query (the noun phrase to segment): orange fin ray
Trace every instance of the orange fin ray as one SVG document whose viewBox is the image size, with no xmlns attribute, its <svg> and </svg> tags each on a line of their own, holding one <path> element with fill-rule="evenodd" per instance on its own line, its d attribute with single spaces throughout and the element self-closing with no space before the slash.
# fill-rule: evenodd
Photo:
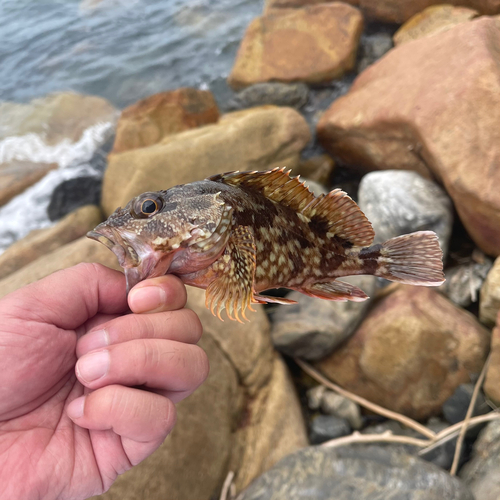
<svg viewBox="0 0 500 500">
<path fill-rule="evenodd" d="M 334 280 L 330 282 L 322 283 L 316 283 L 306 288 L 302 288 L 297 290 L 312 297 L 335 301 L 353 301 L 358 302 L 366 300 L 368 297 L 361 289 L 349 283 Z"/>
</svg>

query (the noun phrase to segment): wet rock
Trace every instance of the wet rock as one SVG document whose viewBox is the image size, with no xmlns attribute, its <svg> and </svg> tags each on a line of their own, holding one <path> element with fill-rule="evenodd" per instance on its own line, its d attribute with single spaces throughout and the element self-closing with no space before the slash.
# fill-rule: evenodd
<svg viewBox="0 0 500 500">
<path fill-rule="evenodd" d="M 414 170 L 429 178 L 434 176 L 441 181 L 454 203 L 462 222 L 474 241 L 484 252 L 495 256 L 500 253 L 500 190 L 491 188 L 500 184 L 500 169 L 496 168 L 496 158 L 500 156 L 500 130 L 492 124 L 500 120 L 500 57 L 496 45 L 500 32 L 494 20 L 489 18 L 478 18 L 431 37 L 423 38 L 396 48 L 360 75 L 346 95 L 337 99 L 323 116 L 318 125 L 318 136 L 323 146 L 346 164 L 371 169 L 393 169 Z M 477 133 L 477 123 L 484 124 L 481 134 Z M 450 101 L 459 102 L 461 106 L 448 106 Z"/>
<path fill-rule="evenodd" d="M 375 241 L 381 243 L 396 236 L 422 230 L 430 230 L 437 233 L 441 247 L 446 256 L 453 221 L 452 204 L 448 196 L 436 183 L 424 178 L 416 172 L 389 170 L 378 172 L 373 172 L 364 176 L 360 184 L 358 195 L 358 202 L 360 207 L 372 224 L 376 234 Z"/>
<path fill-rule="evenodd" d="M 460 23 L 466 22 L 479 15 L 478 11 L 465 7 L 458 7 L 448 4 L 436 5 L 427 8 L 412 17 L 401 26 L 394 36 L 394 45 L 400 45 L 416 39 L 446 31 Z"/>
<path fill-rule="evenodd" d="M 480 296 L 479 318 L 482 323 L 489 327 L 493 327 L 495 323 L 497 315 L 500 310 L 500 258 L 497 258 L 487 276 L 481 289 Z"/>
<path fill-rule="evenodd" d="M 49 228 L 32 231 L 29 235 L 10 246 L 5 252 L 0 255 L 0 280 L 18 270 L 42 256 L 50 253 L 62 246 L 83 236 L 103 220 L 99 207 L 94 205 L 89 205 L 80 208 L 65 217 L 54 226 Z"/>
<path fill-rule="evenodd" d="M 118 153 L 132 149 L 146 147 L 158 143 L 166 136 L 201 126 L 217 122 L 219 118 L 219 112 L 212 92 L 190 88 L 181 88 L 173 91 L 164 92 L 147 97 L 128 107 L 123 110 L 117 125 L 116 136 L 112 153 Z"/>
<path fill-rule="evenodd" d="M 337 448 L 311 447 L 303 449 L 281 460 L 277 465 L 257 479 L 241 494 L 240 500 L 296 500 L 306 498 L 321 500 L 345 499 L 368 500 L 383 498 L 389 500 L 473 500 L 473 496 L 462 482 L 439 468 L 418 458 L 406 454 L 393 447 L 355 446 Z"/>
<path fill-rule="evenodd" d="M 298 304 L 277 308 L 273 314 L 271 334 L 274 345 L 279 350 L 289 355 L 311 360 L 321 359 L 327 355 L 337 346 L 352 334 L 368 307 L 369 301 L 359 302 L 346 301 L 342 302 L 319 300 L 295 291 L 286 296 L 292 300 L 296 300 Z M 373 295 L 377 279 L 372 276 L 355 276 L 342 279 L 361 288 L 369 295 Z"/>
<path fill-rule="evenodd" d="M 401 286 L 378 303 L 351 337 L 328 357 L 315 364 L 329 378 L 343 387 L 382 406 L 417 419 L 424 419 L 440 413 L 442 405 L 453 393 L 460 384 L 469 382 L 472 375 L 480 372 L 486 358 L 489 342 L 489 334 L 470 313 L 458 308 L 436 291 L 423 287 Z"/>
<path fill-rule="evenodd" d="M 491 337 L 490 362 L 487 370 L 483 388 L 486 395 L 495 405 L 500 406 L 500 319 L 497 319 L 497 326 L 493 329 Z"/>
<path fill-rule="evenodd" d="M 320 444 L 326 441 L 348 435 L 351 433 L 351 428 L 347 420 L 331 415 L 319 415 L 312 419 L 309 438 L 310 444 Z"/>
<path fill-rule="evenodd" d="M 267 105 L 286 106 L 298 109 L 302 108 L 308 102 L 309 91 L 307 85 L 300 83 L 288 83 L 271 82 L 267 83 L 259 83 L 250 86 L 241 91 L 227 104 L 226 109 L 228 111 L 238 110 L 258 106 Z"/>
<path fill-rule="evenodd" d="M 51 199 L 47 209 L 48 216 L 51 221 L 55 221 L 84 205 L 100 205 L 101 193 L 102 179 L 95 176 L 86 176 L 71 179 L 64 181 L 55 188 L 51 196 Z"/>
<path fill-rule="evenodd" d="M 299 165 L 294 169 L 293 174 L 300 175 L 306 179 L 317 182 L 323 185 L 328 185 L 332 174 L 334 170 L 335 164 L 333 160 L 329 155 L 324 154 L 305 159 L 300 161 Z"/>
<path fill-rule="evenodd" d="M 490 423 L 481 433 L 474 446 L 474 450 L 472 458 L 463 468 L 460 472 L 460 476 L 463 481 L 471 490 L 477 500 L 498 500 L 500 497 L 500 469 L 498 465 L 500 460 L 500 421 L 497 420 Z"/>
<path fill-rule="evenodd" d="M 334 415 L 340 418 L 347 420 L 353 429 L 359 429 L 362 427 L 363 423 L 359 406 L 352 401 L 331 391 L 327 390 L 323 396 L 321 402 L 321 410 L 328 415 Z"/>
<path fill-rule="evenodd" d="M 357 49 L 362 30 L 363 20 L 359 11 L 352 6 L 338 2 L 310 6 L 302 9 L 294 9 L 276 10 L 253 20 L 249 26 L 239 48 L 235 63 L 228 80 L 229 86 L 238 89 L 257 83 L 270 81 L 317 83 L 327 82 L 340 77 L 354 67 Z"/>
<path fill-rule="evenodd" d="M 38 163 L 26 161 L 11 161 L 4 163 L 0 163 L 0 206 L 5 204 L 28 187 L 34 184 L 44 177 L 49 171 L 57 168 L 57 164 L 53 163 Z"/>
<path fill-rule="evenodd" d="M 470 383 L 459 385 L 453 394 L 447 399 L 443 405 L 443 415 L 450 424 L 454 424 L 464 420 L 471 401 L 474 389 L 474 385 Z M 476 400 L 472 416 L 481 415 L 490 411 L 490 409 L 481 391 L 480 391 Z"/>
<path fill-rule="evenodd" d="M 310 139 L 310 133 L 307 123 L 295 109 L 267 106 L 225 114 L 217 123 L 165 137 L 161 142 L 150 147 L 131 150 L 109 156 L 109 164 L 104 177 L 102 203 L 105 214 L 109 215 L 119 206 L 124 206 L 133 197 L 145 191 L 152 191 L 202 179 L 217 173 L 234 170 L 262 170 L 285 166 L 292 168 L 298 165 L 300 152 Z"/>
<path fill-rule="evenodd" d="M 446 282 L 438 289 L 443 293 L 454 303 L 462 307 L 467 307 L 478 300 L 480 290 L 492 265 L 492 260 L 483 256 L 482 261 L 478 262 L 472 260 L 468 263 L 445 270 Z"/>
<path fill-rule="evenodd" d="M 309 409 L 315 411 L 320 409 L 323 396 L 327 390 L 325 386 L 321 385 L 317 385 L 307 391 L 307 397 L 308 405 Z"/>
<path fill-rule="evenodd" d="M 377 33 L 363 34 L 361 38 L 360 47 L 361 58 L 358 63 L 357 68 L 358 73 L 364 71 L 369 66 L 379 59 L 393 47 L 393 41 L 391 36 L 389 33 L 379 32 Z"/>
</svg>

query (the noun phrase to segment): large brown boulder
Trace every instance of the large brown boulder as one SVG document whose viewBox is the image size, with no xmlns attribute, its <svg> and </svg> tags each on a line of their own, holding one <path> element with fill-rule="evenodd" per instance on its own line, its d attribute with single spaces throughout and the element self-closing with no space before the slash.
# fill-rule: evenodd
<svg viewBox="0 0 500 500">
<path fill-rule="evenodd" d="M 497 324 L 492 333 L 491 342 L 491 355 L 489 365 L 488 367 L 484 384 L 484 390 L 489 399 L 491 399 L 497 406 L 500 405 L 500 312 L 497 318 Z"/>
<path fill-rule="evenodd" d="M 20 269 L 24 266 L 44 255 L 49 253 L 62 246 L 83 236 L 103 220 L 99 207 L 92 205 L 87 205 L 72 212 L 65 217 L 52 227 L 33 231 L 25 237 L 11 245 L 4 253 L 0 255 L 0 279 Z"/>
<path fill-rule="evenodd" d="M 146 147 L 159 142 L 168 135 L 204 125 L 217 122 L 219 113 L 215 100 L 211 92 L 189 88 L 182 88 L 176 90 L 157 94 L 147 97 L 128 107 L 123 110 L 117 125 L 116 136 L 112 153 L 117 153 L 136 148 Z"/>
<path fill-rule="evenodd" d="M 354 67 L 357 49 L 363 26 L 362 14 L 355 8 L 339 2 L 315 5 L 300 9 L 286 9 L 273 11 L 252 21 L 247 30 L 240 46 L 233 69 L 227 81 L 236 90 L 256 83 L 269 81 L 319 83 L 330 81 L 341 76 Z"/>
<path fill-rule="evenodd" d="M 236 472 L 235 483 L 238 491 L 286 455 L 307 445 L 307 436 L 298 400 L 284 363 L 272 348 L 267 317 L 262 308 L 251 315 L 251 322 L 240 325 L 230 321 L 221 322 L 206 309 L 204 291 L 188 287 L 188 306 L 200 316 L 204 329 L 200 345 L 207 352 L 211 367 L 209 378 L 195 393 L 178 405 L 178 417 L 175 429 L 160 448 L 148 459 L 119 478 L 109 492 L 99 497 L 108 500 L 165 500 L 207 500 L 217 497 L 223 482 L 229 471 Z M 81 238 L 42 257 L 0 281 L 0 296 L 53 272 L 80 262 L 98 262 L 117 268 L 116 258 L 108 249 L 92 240 Z"/>
<path fill-rule="evenodd" d="M 123 206 L 133 197 L 143 192 L 166 189 L 175 185 L 200 180 L 217 173 L 235 170 L 265 170 L 269 168 L 286 166 L 292 168 L 298 165 L 300 152 L 310 139 L 310 130 L 305 120 L 295 109 L 270 106 L 265 106 L 223 115 L 217 124 L 210 125 L 168 136 L 159 143 L 152 146 L 110 155 L 108 167 L 104 177 L 102 201 L 103 211 L 108 215 L 119 206 Z"/>
<path fill-rule="evenodd" d="M 480 372 L 487 354 L 489 343 L 489 334 L 471 314 L 455 306 L 436 291 L 422 287 L 401 287 L 380 302 L 367 317 L 351 338 L 331 355 L 317 363 L 319 369 L 332 380 L 347 389 L 387 408 L 417 419 L 423 419 L 440 413 L 442 405 L 454 392 L 459 385 L 469 381 L 472 374 Z"/>
<path fill-rule="evenodd" d="M 403 169 L 414 170 L 428 177 L 435 177 L 442 182 L 451 197 L 466 228 L 474 240 L 485 252 L 497 256 L 500 252 L 500 130 L 497 124 L 500 120 L 500 51 L 498 47 L 500 31 L 492 18 L 479 18 L 455 27 L 446 32 L 401 45 L 363 72 L 356 80 L 349 93 L 335 101 L 323 116 L 318 125 L 318 135 L 324 147 L 350 165 L 360 166 L 366 169 Z"/>
</svg>

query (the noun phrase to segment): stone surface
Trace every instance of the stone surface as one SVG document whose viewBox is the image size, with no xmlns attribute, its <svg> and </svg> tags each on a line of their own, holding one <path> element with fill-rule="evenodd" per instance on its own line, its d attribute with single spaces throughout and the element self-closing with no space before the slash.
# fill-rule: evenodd
<svg viewBox="0 0 500 500">
<path fill-rule="evenodd" d="M 332 391 L 326 390 L 321 400 L 321 410 L 328 415 L 334 415 L 348 421 L 351 427 L 358 430 L 362 428 L 363 424 L 360 408 L 356 403 Z"/>
<path fill-rule="evenodd" d="M 49 228 L 32 231 L 29 235 L 10 246 L 5 252 L 0 255 L 0 279 L 4 278 L 8 275 L 20 269 L 43 255 L 48 254 L 60 247 L 83 236 L 103 220 L 99 207 L 91 205 L 80 208 L 74 212 L 70 213 L 55 225 Z"/>
<path fill-rule="evenodd" d="M 369 66 L 379 59 L 393 47 L 393 41 L 390 33 L 380 32 L 374 33 L 364 33 L 361 38 L 360 43 L 360 50 L 359 48 L 360 55 L 357 67 L 357 72 L 359 73 L 365 70 Z"/>
<path fill-rule="evenodd" d="M 476 500 L 498 500 L 500 497 L 500 421 L 497 420 L 490 423 L 481 433 L 474 446 L 474 452 L 471 460 L 463 468 L 460 472 L 460 477 L 469 488 L 475 496 Z"/>
<path fill-rule="evenodd" d="M 239 92 L 226 106 L 226 111 L 238 110 L 258 106 L 267 105 L 286 106 L 298 109 L 302 108 L 308 102 L 309 91 L 307 85 L 302 83 L 288 83 L 270 82 L 268 83 L 259 83 L 250 86 Z"/>
<path fill-rule="evenodd" d="M 296 300 L 297 304 L 277 308 L 272 316 L 272 325 L 271 334 L 274 345 L 279 350 L 289 355 L 311 360 L 317 360 L 326 356 L 352 333 L 361 320 L 369 305 L 369 300 L 361 302 L 345 301 L 347 302 L 319 300 L 295 291 L 286 296 L 292 300 Z M 369 295 L 374 295 L 376 280 L 373 276 L 354 276 L 341 279 L 361 288 Z"/>
<path fill-rule="evenodd" d="M 370 169 L 395 169 L 414 170 L 427 177 L 435 176 L 441 181 L 454 202 L 459 215 L 465 227 L 478 246 L 487 253 L 495 256 L 500 254 L 500 191 L 496 187 L 500 182 L 500 129 L 495 125 L 500 119 L 500 51 L 497 45 L 500 32 L 494 20 L 489 18 L 478 18 L 432 37 L 424 38 L 396 48 L 361 74 L 355 81 L 348 94 L 336 100 L 323 116 L 318 125 L 318 135 L 324 147 L 347 164 Z"/>
<path fill-rule="evenodd" d="M 252 322 L 241 325 L 218 320 L 205 308 L 205 295 L 203 290 L 188 287 L 188 306 L 199 315 L 204 327 L 204 334 L 200 344 L 207 352 L 211 366 L 210 377 L 195 393 L 178 405 L 178 424 L 163 445 L 148 459 L 119 478 L 109 492 L 98 498 L 109 500 L 135 500 L 139 498 L 173 498 L 177 500 L 208 499 L 216 497 L 229 470 L 237 471 L 235 482 L 238 489 L 242 488 L 284 456 L 307 445 L 306 430 L 297 398 L 284 363 L 273 349 L 270 341 L 268 320 L 262 308 L 251 316 Z M 102 245 L 86 238 L 81 238 L 38 259 L 0 282 L 1 296 L 57 270 L 82 262 L 99 262 L 112 267 L 117 265 L 115 255 Z"/>
<path fill-rule="evenodd" d="M 55 221 L 84 205 L 99 205 L 101 197 L 102 178 L 94 176 L 86 176 L 84 177 L 78 177 L 64 181 L 56 187 L 52 193 L 47 212 L 50 220 Z"/>
<path fill-rule="evenodd" d="M 500 310 L 500 258 L 497 258 L 492 268 L 489 272 L 481 289 L 480 296 L 479 318 L 482 323 L 489 327 L 494 326 L 497 315 Z"/>
<path fill-rule="evenodd" d="M 119 206 L 124 206 L 133 197 L 146 191 L 154 191 L 171 187 L 175 185 L 200 180 L 217 173 L 235 170 L 261 170 L 286 166 L 292 168 L 298 164 L 300 152 L 310 139 L 310 133 L 307 123 L 295 109 L 267 106 L 226 114 L 217 123 L 166 137 L 162 142 L 149 147 L 132 150 L 109 156 L 109 164 L 104 176 L 102 206 L 107 216 Z"/>
<path fill-rule="evenodd" d="M 219 112 L 214 97 L 210 91 L 200 90 L 189 88 L 181 88 L 173 91 L 164 92 L 149 96 L 126 108 L 122 112 L 117 125 L 116 136 L 112 152 L 117 153 L 132 149 L 146 147 L 158 143 L 166 136 L 204 125 L 217 122 L 219 117 Z"/>
<path fill-rule="evenodd" d="M 489 344 L 489 334 L 470 313 L 458 308 L 437 292 L 425 287 L 400 286 L 392 293 L 378 303 L 352 336 L 329 356 L 315 365 L 334 382 L 355 393 L 387 408 L 417 419 L 423 419 L 440 413 L 442 405 L 461 383 L 469 382 L 472 374 L 479 373 L 485 361 Z"/>
<path fill-rule="evenodd" d="M 459 385 L 454 393 L 447 399 L 443 405 L 443 416 L 450 424 L 454 424 L 464 420 L 471 400 L 474 389 L 474 385 L 470 383 Z M 480 391 L 476 400 L 472 416 L 481 415 L 489 412 L 490 408 L 487 403 L 481 391 Z"/>
<path fill-rule="evenodd" d="M 326 441 L 348 435 L 351 433 L 351 428 L 349 424 L 345 419 L 330 415 L 319 415 L 312 419 L 309 438 L 310 444 L 320 444 Z"/>
<path fill-rule="evenodd" d="M 492 266 L 492 260 L 484 256 L 481 252 L 477 252 L 481 255 L 477 260 L 471 259 L 469 263 L 450 268 L 445 271 L 446 280 L 444 284 L 439 287 L 439 290 L 453 302 L 461 307 L 467 307 L 478 301 L 479 295 L 488 273 Z"/>
<path fill-rule="evenodd" d="M 24 161 L 11 161 L 4 163 L 0 163 L 0 206 L 5 204 L 15 196 L 22 192 L 27 188 L 37 182 L 47 174 L 52 169 L 57 168 L 57 164 L 53 163 L 39 163 Z"/>
<path fill-rule="evenodd" d="M 473 496 L 464 484 L 434 465 L 390 447 L 363 446 L 347 447 L 338 448 L 310 447 L 299 451 L 281 460 L 276 466 L 253 482 L 242 494 L 239 500 L 297 500 L 307 498 L 318 500 L 372 500 L 376 499 L 397 500 L 473 500 Z"/>
<path fill-rule="evenodd" d="M 340 77 L 355 66 L 357 49 L 363 26 L 362 14 L 355 8 L 339 2 L 311 6 L 301 9 L 293 9 L 277 10 L 253 20 L 247 30 L 238 51 L 235 63 L 228 80 L 231 87 L 238 89 L 257 83 L 271 81 L 317 83 L 327 82 Z"/>
<path fill-rule="evenodd" d="M 427 8 L 415 15 L 405 22 L 394 35 L 393 39 L 396 46 L 417 39 L 446 31 L 460 23 L 467 22 L 480 14 L 476 10 L 464 7 L 458 7 L 448 4 L 436 5 Z"/>
<path fill-rule="evenodd" d="M 317 182 L 323 185 L 329 185 L 331 176 L 334 170 L 335 164 L 333 159 L 329 155 L 323 154 L 300 161 L 299 165 L 294 169 L 293 174 L 300 175 L 306 179 Z"/>
<path fill-rule="evenodd" d="M 490 362 L 487 371 L 483 388 L 487 397 L 496 405 L 500 406 L 500 320 L 497 319 L 497 326 L 493 329 L 491 339 Z"/>
<path fill-rule="evenodd" d="M 372 172 L 364 176 L 361 181 L 358 194 L 358 204 L 371 223 L 375 231 L 375 243 L 381 243 L 400 235 L 422 230 L 430 230 L 437 233 L 441 247 L 446 256 L 453 223 L 453 209 L 451 201 L 447 195 L 436 183 L 424 178 L 415 172 L 388 170 L 379 172 Z"/>
</svg>

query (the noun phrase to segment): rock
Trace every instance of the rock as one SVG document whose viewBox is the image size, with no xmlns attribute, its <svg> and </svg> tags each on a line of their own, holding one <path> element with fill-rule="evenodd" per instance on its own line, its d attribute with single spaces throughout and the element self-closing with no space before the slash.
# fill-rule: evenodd
<svg viewBox="0 0 500 500">
<path fill-rule="evenodd" d="M 347 420 L 330 415 L 319 415 L 312 419 L 309 438 L 310 444 L 320 444 L 332 439 L 345 436 L 351 434 L 351 428 Z"/>
<path fill-rule="evenodd" d="M 315 411 L 320 409 L 323 396 L 327 390 L 324 385 L 318 385 L 308 390 L 306 394 L 307 398 L 308 404 L 309 409 Z"/>
<path fill-rule="evenodd" d="M 80 208 L 65 217 L 54 226 L 49 228 L 32 231 L 29 235 L 10 246 L 5 252 L 0 255 L 0 279 L 4 278 L 8 275 L 18 270 L 37 259 L 43 255 L 48 254 L 60 247 L 83 236 L 103 220 L 100 209 L 94 205 L 89 205 Z"/>
<path fill-rule="evenodd" d="M 174 498 L 178 500 L 207 499 L 215 497 L 229 471 L 236 471 L 235 484 L 240 489 L 284 456 L 307 445 L 306 431 L 299 404 L 284 362 L 273 349 L 270 341 L 268 321 L 262 308 L 252 315 L 251 322 L 236 326 L 231 322 L 223 322 L 212 316 L 205 306 L 205 295 L 203 290 L 188 287 L 188 306 L 199 315 L 204 327 L 204 334 L 200 344 L 208 354 L 211 370 L 208 380 L 192 395 L 177 406 L 178 422 L 172 434 L 151 457 L 119 478 L 109 492 L 99 497 L 103 500 L 134 500 L 138 498 Z M 4 295 L 20 287 L 55 271 L 82 262 L 99 262 L 112 267 L 117 266 L 115 255 L 103 246 L 86 238 L 81 238 L 39 258 L 0 282 L 0 295 Z"/>
<path fill-rule="evenodd" d="M 487 371 L 483 388 L 486 395 L 496 406 L 500 405 L 500 320 L 497 320 L 497 326 L 493 329 L 491 337 L 490 362 Z"/>
<path fill-rule="evenodd" d="M 460 384 L 468 382 L 472 375 L 480 372 L 487 355 L 489 340 L 489 334 L 470 313 L 458 308 L 437 292 L 425 287 L 401 286 L 378 303 L 352 336 L 328 357 L 315 364 L 329 378 L 346 389 L 384 407 L 404 414 L 416 419 L 424 419 L 440 413 L 442 405 L 453 393 Z"/>
<path fill-rule="evenodd" d="M 479 251 L 475 251 L 479 258 L 472 258 L 469 263 L 450 268 L 445 271 L 446 280 L 444 284 L 439 287 L 439 290 L 458 306 L 463 307 L 468 307 L 473 303 L 477 302 L 480 291 L 489 271 L 492 266 L 492 261 Z"/>
<path fill-rule="evenodd" d="M 360 207 L 372 224 L 375 231 L 375 243 L 381 243 L 393 237 L 421 230 L 430 230 L 437 233 L 441 247 L 446 256 L 453 223 L 453 210 L 451 201 L 444 191 L 435 183 L 422 177 L 417 172 L 389 170 L 380 172 L 373 172 L 363 176 L 358 193 L 358 202 Z"/>
<path fill-rule="evenodd" d="M 352 401 L 332 391 L 327 390 L 323 395 L 321 402 L 321 410 L 328 415 L 334 415 L 349 422 L 350 426 L 354 429 L 361 429 L 363 425 L 363 422 L 360 409 L 358 405 Z"/>
<path fill-rule="evenodd" d="M 331 176 L 334 170 L 335 164 L 333 160 L 329 155 L 324 154 L 301 160 L 296 169 L 294 169 L 293 174 L 300 175 L 306 179 L 317 182 L 323 185 L 329 185 Z"/>
<path fill-rule="evenodd" d="M 455 424 L 465 419 L 466 414 L 471 401 L 472 396 L 474 389 L 474 385 L 470 383 L 459 385 L 453 394 L 447 399 L 443 405 L 443 414 L 446 420 L 451 424 Z M 490 409 L 483 395 L 480 391 L 476 400 L 472 416 L 481 415 L 487 413 Z"/>
<path fill-rule="evenodd" d="M 472 492 L 477 500 L 498 500 L 500 497 L 500 469 L 498 465 L 500 458 L 500 420 L 495 420 L 489 424 L 481 433 L 474 446 L 474 452 L 471 460 L 463 468 L 460 472 L 460 477 Z"/>
<path fill-rule="evenodd" d="M 37 182 L 42 178 L 51 170 L 57 168 L 57 164 L 53 163 L 38 163 L 26 161 L 10 161 L 5 163 L 0 163 L 0 206 L 5 204 L 18 194 L 22 192 L 27 188 Z"/>
<path fill-rule="evenodd" d="M 446 31 L 460 23 L 466 22 L 479 15 L 478 11 L 465 7 L 458 7 L 448 4 L 442 5 L 434 5 L 425 9 L 412 17 L 402 25 L 394 35 L 393 39 L 396 46 L 417 39 Z"/>
<path fill-rule="evenodd" d="M 105 214 L 109 215 L 119 206 L 124 206 L 133 197 L 145 191 L 165 189 L 175 185 L 200 180 L 216 173 L 235 170 L 264 170 L 280 166 L 295 167 L 299 161 L 299 153 L 310 139 L 310 132 L 306 122 L 297 111 L 290 108 L 267 106 L 226 114 L 217 123 L 166 137 L 159 143 L 149 147 L 132 150 L 109 156 L 109 164 L 104 177 L 102 203 Z"/>
<path fill-rule="evenodd" d="M 117 125 L 116 136 L 112 153 L 118 153 L 132 149 L 146 147 L 160 142 L 166 136 L 201 126 L 217 122 L 219 118 L 219 112 L 214 97 L 210 91 L 201 90 L 190 88 L 181 88 L 173 91 L 164 92 L 149 96 L 128 107 L 123 110 Z"/>
<path fill-rule="evenodd" d="M 270 82 L 268 83 L 259 83 L 250 86 L 239 92 L 234 98 L 230 100 L 226 107 L 227 111 L 239 110 L 257 106 L 268 105 L 285 106 L 300 109 L 308 102 L 309 91 L 307 85 L 300 83 L 288 83 Z"/>
<path fill-rule="evenodd" d="M 494 263 L 492 268 L 489 272 L 481 289 L 480 296 L 479 318 L 482 323 L 489 327 L 493 327 L 498 313 L 500 310 L 500 258 L 497 258 Z"/>
<path fill-rule="evenodd" d="M 342 302 L 319 300 L 295 291 L 286 296 L 292 300 L 296 300 L 297 304 L 277 308 L 272 316 L 271 338 L 276 348 L 288 355 L 309 360 L 317 360 L 326 356 L 337 346 L 350 336 L 362 318 L 368 307 L 370 301 L 358 302 L 347 301 Z M 376 278 L 372 276 L 353 276 L 342 279 L 361 288 L 369 295 L 373 295 L 376 283 Z"/>
<path fill-rule="evenodd" d="M 431 37 L 423 38 L 396 48 L 360 75 L 346 95 L 336 100 L 323 116 L 318 125 L 318 137 L 325 148 L 348 165 L 354 165 L 369 169 L 393 169 L 414 170 L 429 178 L 434 176 L 441 181 L 454 202 L 459 215 L 471 237 L 484 252 L 495 256 L 500 254 L 500 190 L 491 188 L 500 184 L 500 168 L 495 168 L 500 155 L 500 129 L 494 125 L 500 120 L 500 56 L 495 47 L 500 33 L 494 19 L 478 18 Z M 452 101 L 461 104 L 456 106 L 447 105 Z M 481 134 L 477 130 L 477 123 L 481 124 Z"/>
<path fill-rule="evenodd" d="M 102 178 L 94 176 L 87 176 L 83 177 L 78 177 L 64 181 L 55 188 L 51 196 L 47 211 L 50 220 L 55 221 L 81 207 L 87 205 L 99 205 L 101 197 Z"/>
<path fill-rule="evenodd" d="M 228 84 L 236 90 L 256 83 L 272 81 L 289 82 L 302 82 L 315 84 L 329 81 L 339 77 L 354 68 L 357 49 L 363 26 L 363 19 L 357 8 L 338 2 L 310 6 L 302 9 L 293 9 L 277 10 L 253 20 L 247 30 L 240 46 L 234 66 L 228 79 Z"/>
<path fill-rule="evenodd" d="M 389 33 L 381 32 L 375 32 L 377 33 L 365 34 L 362 35 L 360 43 L 360 52 L 361 56 L 357 65 L 357 72 L 359 73 L 365 70 L 369 66 L 379 59 L 391 49 L 393 48 L 393 41 L 391 36 Z"/>
<path fill-rule="evenodd" d="M 317 447 L 308 447 L 284 458 L 278 464 L 254 481 L 241 495 L 238 500 L 297 500 L 307 498 L 318 500 L 350 499 L 363 500 L 383 499 L 392 500 L 402 499 L 409 500 L 473 500 L 473 496 L 462 482 L 437 467 L 418 458 L 406 454 L 393 447 L 360 446 L 354 447 L 345 446 L 337 448 Z"/>
</svg>

